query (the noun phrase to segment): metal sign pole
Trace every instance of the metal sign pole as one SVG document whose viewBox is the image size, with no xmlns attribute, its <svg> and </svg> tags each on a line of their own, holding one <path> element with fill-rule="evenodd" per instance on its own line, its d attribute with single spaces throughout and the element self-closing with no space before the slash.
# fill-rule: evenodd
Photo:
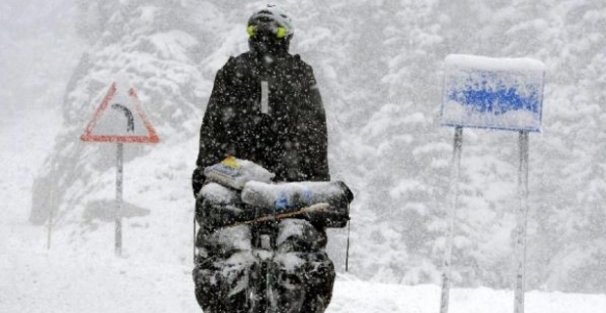
<svg viewBox="0 0 606 313">
<path fill-rule="evenodd" d="M 526 243 L 528 204 L 528 198 L 529 194 L 528 185 L 528 171 L 529 149 L 529 137 L 527 131 L 520 131 L 519 136 L 519 143 L 520 161 L 518 177 L 519 198 L 520 204 L 517 214 L 516 247 L 516 264 L 517 270 L 515 283 L 514 308 L 514 313 L 524 313 L 525 276 L 526 258 Z"/>
<path fill-rule="evenodd" d="M 122 223 L 121 219 L 123 199 L 123 153 L 124 147 L 122 142 L 117 142 L 117 157 L 116 186 L 116 198 L 115 221 L 115 253 L 117 256 L 121 256 L 122 250 Z"/>
<path fill-rule="evenodd" d="M 448 214 L 448 221 L 447 240 L 443 265 L 442 284 L 441 298 L 440 313 L 448 313 L 449 297 L 451 281 L 451 268 L 452 252 L 454 237 L 454 231 L 456 216 L 456 211 L 458 199 L 458 184 L 460 173 L 460 167 L 462 147 L 463 137 L 463 128 L 459 126 L 455 128 L 452 162 L 451 165 L 451 171 L 449 191 L 450 203 L 450 208 Z"/>
</svg>

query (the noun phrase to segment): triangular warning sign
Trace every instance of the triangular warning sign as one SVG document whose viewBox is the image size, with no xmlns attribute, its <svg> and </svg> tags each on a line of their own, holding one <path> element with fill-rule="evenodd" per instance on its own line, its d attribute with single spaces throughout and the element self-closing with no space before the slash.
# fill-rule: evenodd
<svg viewBox="0 0 606 313">
<path fill-rule="evenodd" d="M 147 117 L 133 88 L 119 90 L 114 81 L 99 106 L 96 110 L 92 119 L 88 124 L 81 138 L 83 141 L 106 142 L 139 143 L 155 143 L 159 142 L 159 138 Z"/>
</svg>

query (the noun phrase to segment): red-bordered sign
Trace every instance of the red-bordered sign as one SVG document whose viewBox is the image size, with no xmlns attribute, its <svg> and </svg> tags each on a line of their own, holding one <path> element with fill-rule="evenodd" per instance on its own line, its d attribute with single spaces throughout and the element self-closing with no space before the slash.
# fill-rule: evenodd
<svg viewBox="0 0 606 313">
<path fill-rule="evenodd" d="M 110 87 L 106 95 L 99 106 L 96 110 L 92 119 L 88 124 L 84 132 L 80 138 L 82 141 L 103 142 L 142 143 L 155 143 L 160 142 L 156 132 L 144 111 L 134 89 L 130 88 L 127 93 L 123 94 L 119 92 L 115 82 Z"/>
</svg>

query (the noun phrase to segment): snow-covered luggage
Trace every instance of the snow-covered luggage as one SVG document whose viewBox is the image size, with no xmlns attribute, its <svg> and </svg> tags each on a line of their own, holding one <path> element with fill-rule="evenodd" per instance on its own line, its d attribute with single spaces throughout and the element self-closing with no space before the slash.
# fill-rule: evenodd
<svg viewBox="0 0 606 313">
<path fill-rule="evenodd" d="M 353 194 L 343 182 L 306 182 L 274 184 L 252 180 L 250 175 L 240 175 L 244 172 L 239 165 L 247 164 L 249 169 L 256 168 L 256 175 L 262 171 L 243 160 L 231 159 L 204 172 L 215 176 L 207 181 L 198 194 L 196 205 L 196 219 L 200 227 L 196 240 L 197 250 L 193 275 L 196 287 L 196 296 L 205 313 L 262 312 L 323 313 L 330 302 L 335 275 L 334 266 L 325 251 L 327 240 L 325 227 L 343 227 L 349 219 L 349 204 L 353 199 Z M 235 166 L 239 171 L 224 171 Z"/>
<path fill-rule="evenodd" d="M 263 220 L 291 218 L 300 218 L 305 219 L 320 227 L 344 227 L 349 219 L 349 205 L 353 198 L 353 194 L 343 182 L 306 182 L 271 184 L 251 181 L 246 183 L 241 193 L 236 190 L 212 182 L 205 185 L 201 190 L 197 205 L 197 212 L 198 222 L 207 226 L 220 227 L 235 225 L 242 223 L 252 223 Z"/>
<path fill-rule="evenodd" d="M 306 220 L 298 219 L 288 219 L 278 222 L 256 226 L 244 225 L 225 227 L 212 231 L 202 229 L 198 234 L 199 250 L 193 275 L 196 287 L 196 296 L 205 313 L 242 312 L 299 312 L 320 313 L 324 311 L 330 302 L 335 275 L 334 266 L 324 250 L 326 243 L 326 235 Z"/>
<path fill-rule="evenodd" d="M 199 225 L 211 229 L 216 229 L 222 227 L 228 226 L 254 219 L 255 215 L 255 210 L 251 209 L 241 202 L 240 196 L 240 192 L 231 188 L 226 187 L 213 182 L 209 182 L 201 190 L 196 203 L 196 219 Z"/>
<path fill-rule="evenodd" d="M 330 208 L 323 210 L 319 210 L 311 214 L 302 215 L 314 223 L 324 227 L 344 227 L 349 219 L 349 204 L 353 199 L 353 195 L 349 188 L 342 181 L 330 182 L 298 182 L 274 184 L 270 184 L 262 182 L 251 181 L 246 183 L 242 191 L 241 197 L 243 202 L 252 206 L 262 208 L 264 214 L 282 214 L 290 212 L 295 212 L 319 203 L 327 203 Z"/>
<path fill-rule="evenodd" d="M 261 166 L 253 162 L 232 157 L 228 157 L 219 163 L 205 168 L 204 171 L 204 175 L 207 180 L 221 184 L 234 189 L 241 190 L 247 182 L 252 181 L 265 182 L 269 183 L 275 176 L 275 174 L 270 172 Z"/>
</svg>

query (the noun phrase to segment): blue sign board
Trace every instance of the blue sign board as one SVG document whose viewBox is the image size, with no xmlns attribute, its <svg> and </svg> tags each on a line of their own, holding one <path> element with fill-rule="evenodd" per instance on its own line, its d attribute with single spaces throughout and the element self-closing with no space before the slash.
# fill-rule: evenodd
<svg viewBox="0 0 606 313">
<path fill-rule="evenodd" d="M 544 66 L 541 62 L 529 59 L 500 59 L 474 56 L 458 55 L 450 55 L 446 60 L 446 64 L 442 108 L 442 125 L 449 126 L 472 127 L 511 130 L 540 131 L 541 126 L 544 76 Z"/>
</svg>

